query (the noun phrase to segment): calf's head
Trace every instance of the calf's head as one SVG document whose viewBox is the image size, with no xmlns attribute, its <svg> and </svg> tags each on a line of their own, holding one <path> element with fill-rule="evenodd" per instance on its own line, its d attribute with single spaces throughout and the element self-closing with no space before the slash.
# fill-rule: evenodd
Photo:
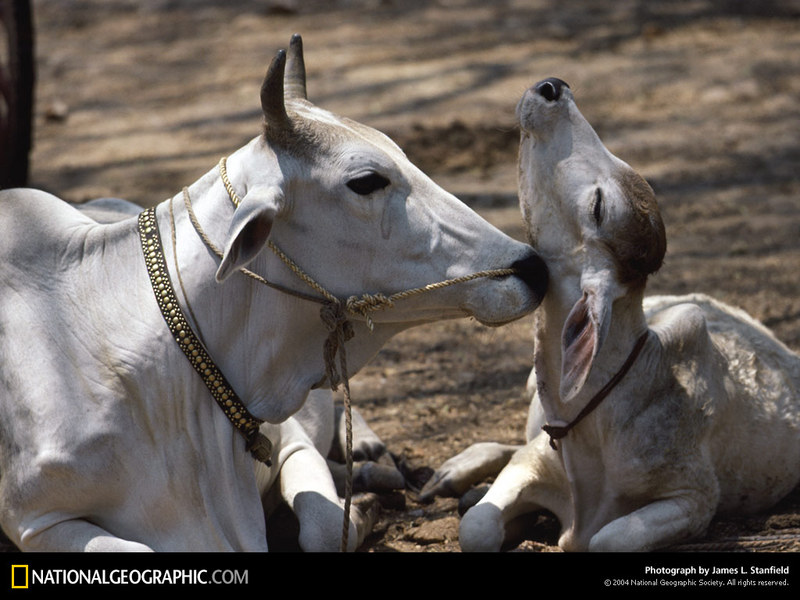
<svg viewBox="0 0 800 600">
<path fill-rule="evenodd" d="M 531 242 L 548 264 L 552 273 L 551 296 L 562 305 L 566 314 L 561 334 L 562 354 L 561 398 L 567 401 L 581 389 L 609 330 L 615 302 L 625 297 L 640 298 L 648 275 L 659 269 L 666 250 L 665 232 L 653 191 L 644 179 L 627 164 L 610 153 L 578 109 L 569 86 L 559 79 L 552 78 L 541 81 L 526 92 L 516 108 L 521 130 L 519 175 L 520 203 Z"/>
<path fill-rule="evenodd" d="M 539 304 L 547 284 L 547 269 L 529 245 L 511 240 L 437 185 L 414 166 L 389 138 L 373 129 L 318 108 L 307 100 L 301 40 L 295 35 L 287 53 L 279 52 L 269 69 L 262 88 L 262 104 L 265 121 L 263 136 L 256 141 L 255 162 L 231 174 L 237 187 L 247 189 L 232 221 L 224 257 L 216 277 L 220 280 L 253 261 L 268 261 L 270 253 L 261 252 L 269 238 L 326 289 L 341 298 L 368 293 L 393 293 L 487 269 L 516 267 L 518 275 L 478 280 L 399 302 L 390 310 L 376 312 L 372 318 L 379 329 L 381 323 L 415 323 L 469 315 L 486 324 L 502 324 L 527 314 Z"/>
</svg>

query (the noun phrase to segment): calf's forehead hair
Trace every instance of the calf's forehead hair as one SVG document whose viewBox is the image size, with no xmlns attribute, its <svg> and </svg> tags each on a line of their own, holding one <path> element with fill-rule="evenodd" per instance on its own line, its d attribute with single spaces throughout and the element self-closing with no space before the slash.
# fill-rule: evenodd
<svg viewBox="0 0 800 600">
<path fill-rule="evenodd" d="M 620 280 L 624 283 L 644 283 L 647 276 L 655 272 L 661 267 L 666 251 L 666 236 L 664 226 L 653 190 L 643 177 L 629 167 L 620 170 L 616 179 L 627 206 L 626 217 L 612 234 L 603 238 L 603 242 L 611 251 L 618 268 Z"/>
</svg>

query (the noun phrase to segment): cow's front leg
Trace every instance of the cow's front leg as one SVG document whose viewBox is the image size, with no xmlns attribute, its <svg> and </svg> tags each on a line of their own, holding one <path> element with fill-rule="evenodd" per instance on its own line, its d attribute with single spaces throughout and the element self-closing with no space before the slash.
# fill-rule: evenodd
<svg viewBox="0 0 800 600">
<path fill-rule="evenodd" d="M 405 479 L 403 475 L 397 468 L 390 454 L 385 454 L 376 461 L 353 462 L 352 479 L 352 489 L 354 493 L 363 493 L 367 492 L 382 493 L 403 489 L 405 485 Z M 347 465 L 328 459 L 328 466 L 339 496 L 345 496 L 347 477 L 348 479 Z"/>
<path fill-rule="evenodd" d="M 70 519 L 48 526 L 41 530 L 37 530 L 35 526 L 24 529 L 19 544 L 21 551 L 40 552 L 152 552 L 153 550 L 144 544 L 119 538 L 102 528 L 82 519 Z"/>
<path fill-rule="evenodd" d="M 589 551 L 604 552 L 633 552 L 650 551 L 676 544 L 702 534 L 708 526 L 714 514 L 716 503 L 715 499 L 703 493 L 693 491 L 682 495 L 660 500 L 649 504 L 633 512 L 609 522 L 592 537 L 589 543 Z"/>
<path fill-rule="evenodd" d="M 344 509 L 341 500 L 324 496 L 317 492 L 303 491 L 294 498 L 293 509 L 300 523 L 299 544 L 304 552 L 336 552 L 341 550 L 343 535 Z M 350 509 L 347 548 L 349 552 L 355 551 L 372 531 L 379 514 L 379 503 L 376 494 L 362 494 L 353 497 Z"/>
<path fill-rule="evenodd" d="M 340 550 L 343 530 L 344 510 L 326 460 L 311 446 L 300 446 L 287 456 L 281 467 L 280 474 L 281 495 L 296 515 L 300 528 L 298 541 L 304 552 L 328 552 Z M 351 551 L 361 544 L 374 525 L 378 505 L 375 497 L 369 494 L 366 498 L 354 499 L 351 509 L 347 549 Z"/>
<path fill-rule="evenodd" d="M 369 426 L 357 409 L 351 407 L 352 448 L 353 458 L 357 461 L 376 461 L 387 452 L 385 444 Z M 334 410 L 334 420 L 335 426 L 334 437 L 329 456 L 330 458 L 339 462 L 344 462 L 346 455 L 346 428 L 347 424 L 346 417 L 346 412 L 343 406 L 336 406 Z"/>
<path fill-rule="evenodd" d="M 439 467 L 420 492 L 420 500 L 425 501 L 431 500 L 436 496 L 461 496 L 473 485 L 497 475 L 503 469 L 520 446 L 509 445 L 491 442 L 485 442 L 472 445 L 457 455 L 447 460 Z"/>
<path fill-rule="evenodd" d="M 354 407 L 351 411 L 353 472 L 352 477 L 353 491 L 358 492 L 370 492 L 381 493 L 405 488 L 405 478 L 394 462 L 384 443 L 369 426 L 361 414 Z M 337 406 L 334 410 L 335 433 L 328 457 L 328 465 L 340 495 L 344 495 L 347 477 L 346 459 L 347 455 L 346 440 L 346 413 L 343 406 Z"/>
<path fill-rule="evenodd" d="M 518 528 L 525 515 L 542 510 L 551 510 L 562 523 L 569 518 L 569 493 L 566 478 L 557 453 L 548 447 L 547 435 L 540 435 L 513 454 L 510 460 L 500 473 L 484 497 L 464 514 L 460 525 L 459 538 L 462 550 L 469 551 L 495 552 L 501 550 L 504 542 L 514 538 L 519 534 Z"/>
</svg>

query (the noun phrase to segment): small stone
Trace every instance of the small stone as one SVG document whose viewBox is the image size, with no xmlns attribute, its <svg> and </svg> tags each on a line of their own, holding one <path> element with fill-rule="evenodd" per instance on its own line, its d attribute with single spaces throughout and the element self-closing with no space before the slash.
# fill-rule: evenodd
<svg viewBox="0 0 800 600">
<path fill-rule="evenodd" d="M 52 122 L 65 122 L 69 115 L 69 108 L 67 104 L 60 100 L 54 100 L 49 104 L 45 110 L 45 120 Z"/>
</svg>

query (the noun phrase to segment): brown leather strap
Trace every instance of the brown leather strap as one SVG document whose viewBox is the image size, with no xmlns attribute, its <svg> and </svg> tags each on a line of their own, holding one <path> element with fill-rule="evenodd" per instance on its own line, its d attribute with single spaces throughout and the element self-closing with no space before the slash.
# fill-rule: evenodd
<svg viewBox="0 0 800 600">
<path fill-rule="evenodd" d="M 550 446 L 554 449 L 558 449 L 554 441 L 565 437 L 571 429 L 575 427 L 578 423 L 595 409 L 608 395 L 625 376 L 639 355 L 646 341 L 649 332 L 646 331 L 637 341 L 634 347 L 625 362 L 620 369 L 604 387 L 594 396 L 573 421 L 564 426 L 558 426 L 545 424 L 542 428 L 550 437 Z"/>
</svg>

